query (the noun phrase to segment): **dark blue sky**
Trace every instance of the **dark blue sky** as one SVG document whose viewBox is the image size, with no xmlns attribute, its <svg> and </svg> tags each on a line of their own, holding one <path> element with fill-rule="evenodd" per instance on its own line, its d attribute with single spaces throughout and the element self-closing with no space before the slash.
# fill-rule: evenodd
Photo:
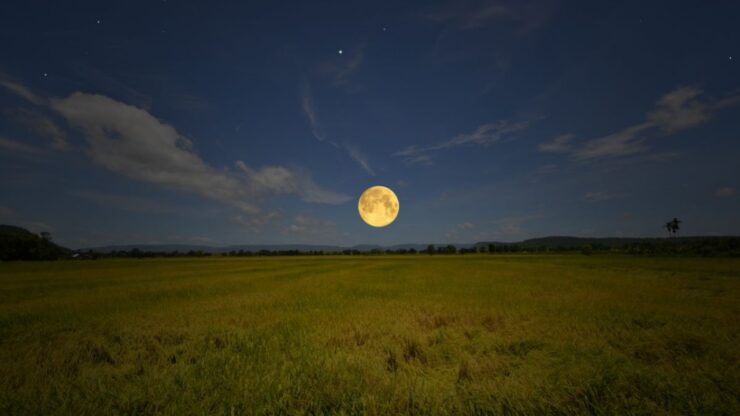
<svg viewBox="0 0 740 416">
<path fill-rule="evenodd" d="M 405 2 L 189 2 L 169 0 L 137 2 L 62 2 L 4 1 L 0 8 L 0 222 L 51 232 L 57 241 L 75 247 L 128 243 L 370 243 L 510 241 L 545 235 L 608 236 L 663 236 L 662 224 L 676 216 L 683 220 L 683 235 L 740 234 L 740 2 L 561 2 L 557 1 Z M 384 230 L 367 227 L 357 215 L 356 200 L 366 187 L 378 184 L 393 188 L 401 201 L 399 218 Z"/>
</svg>

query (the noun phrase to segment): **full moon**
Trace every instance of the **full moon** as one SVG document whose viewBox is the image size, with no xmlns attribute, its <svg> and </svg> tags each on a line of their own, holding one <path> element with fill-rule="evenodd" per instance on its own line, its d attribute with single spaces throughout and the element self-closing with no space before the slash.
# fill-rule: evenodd
<svg viewBox="0 0 740 416">
<path fill-rule="evenodd" d="M 358 211 L 361 218 L 369 225 L 375 227 L 384 227 L 392 223 L 397 217 L 399 210 L 399 202 L 394 192 L 389 188 L 382 186 L 372 186 L 364 191 L 360 197 L 358 203 Z"/>
</svg>

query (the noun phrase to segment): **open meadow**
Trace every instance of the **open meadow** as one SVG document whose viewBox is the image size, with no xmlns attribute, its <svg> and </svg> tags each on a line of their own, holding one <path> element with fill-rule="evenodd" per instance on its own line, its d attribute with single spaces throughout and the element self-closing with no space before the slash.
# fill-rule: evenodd
<svg viewBox="0 0 740 416">
<path fill-rule="evenodd" d="M 488 414 L 740 414 L 740 259 L 643 258 L 622 256 L 570 255 L 451 255 L 200 258 L 0 263 L 0 414 L 116 414 Z"/>
</svg>

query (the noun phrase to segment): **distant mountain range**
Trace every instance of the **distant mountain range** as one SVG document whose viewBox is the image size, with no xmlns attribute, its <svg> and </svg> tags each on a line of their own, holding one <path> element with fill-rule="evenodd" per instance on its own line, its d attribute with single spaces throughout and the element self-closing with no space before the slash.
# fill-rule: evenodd
<svg viewBox="0 0 740 416">
<path fill-rule="evenodd" d="M 426 250 L 430 244 L 416 244 L 412 243 L 383 246 L 366 244 L 350 246 L 298 244 L 261 244 L 218 246 L 171 244 L 144 244 L 116 245 L 87 248 L 82 251 L 91 250 L 98 253 L 109 253 L 115 251 L 129 251 L 133 249 L 138 249 L 144 252 L 178 252 L 200 251 L 207 253 L 225 253 L 242 250 L 251 252 L 268 251 L 290 251 L 294 250 L 302 252 L 320 251 L 327 252 L 337 252 L 345 250 L 355 250 L 363 252 L 368 252 L 374 250 L 407 250 L 414 249 L 418 251 Z M 653 243 L 665 241 L 685 242 L 718 239 L 727 237 L 716 237 L 698 236 L 670 238 L 587 238 L 563 236 L 551 236 L 547 237 L 529 239 L 517 242 L 502 242 L 490 241 L 464 244 L 456 243 L 431 243 L 436 247 L 444 247 L 451 244 L 458 248 L 487 247 L 492 244 L 498 246 L 517 246 L 522 249 L 577 249 L 588 245 L 597 247 L 610 248 L 618 248 L 637 243 Z"/>
</svg>

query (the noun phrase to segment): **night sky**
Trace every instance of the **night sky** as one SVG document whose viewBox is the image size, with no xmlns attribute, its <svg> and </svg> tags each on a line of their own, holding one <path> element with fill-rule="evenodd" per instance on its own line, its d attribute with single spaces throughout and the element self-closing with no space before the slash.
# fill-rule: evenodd
<svg viewBox="0 0 740 416">
<path fill-rule="evenodd" d="M 52 233 L 54 240 L 73 248 L 132 243 L 174 243 L 220 245 L 257 243 L 378 244 L 507 241 L 550 235 L 597 236 L 665 236 L 664 223 L 676 216 L 682 220 L 682 235 L 740 235 L 740 1 L 603 2 L 511 1 L 465 2 L 193 2 L 171 0 L 134 2 L 2 1 L 0 14 L 0 222 Z M 388 228 L 368 227 L 357 214 L 357 197 L 372 184 L 393 188 L 400 201 L 400 215 Z"/>
</svg>

